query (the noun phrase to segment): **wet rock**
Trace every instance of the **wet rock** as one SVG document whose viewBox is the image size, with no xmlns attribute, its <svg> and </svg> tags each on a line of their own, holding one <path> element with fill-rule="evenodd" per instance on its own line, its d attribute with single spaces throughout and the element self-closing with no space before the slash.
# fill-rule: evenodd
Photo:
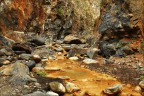
<svg viewBox="0 0 144 96">
<path fill-rule="evenodd" d="M 91 59 L 87 58 L 82 61 L 86 64 L 97 64 L 98 62 L 98 61 Z"/>
<path fill-rule="evenodd" d="M 51 90 L 53 91 L 61 94 L 61 93 L 65 93 L 66 91 L 66 90 L 62 83 L 56 82 L 50 82 L 49 85 Z"/>
<path fill-rule="evenodd" d="M 12 75 L 12 76 L 9 81 L 10 82 L 14 84 L 25 84 L 29 81 L 36 81 L 36 79 L 35 78 L 31 78 L 29 75 L 29 69 L 25 64 L 21 63 L 15 63 L 14 65 L 13 63 L 12 69 L 12 73 L 11 71 Z"/>
<path fill-rule="evenodd" d="M 98 56 L 99 49 L 95 48 L 89 48 L 87 51 L 87 56 L 92 59 L 93 59 L 97 56 Z"/>
<path fill-rule="evenodd" d="M 41 57 L 38 55 L 34 55 L 30 58 L 33 60 L 37 63 L 39 63 L 41 61 Z"/>
<path fill-rule="evenodd" d="M 120 93 L 122 88 L 122 85 L 117 84 L 111 87 L 106 88 L 103 92 L 108 95 L 116 95 Z"/>
<path fill-rule="evenodd" d="M 31 54 L 27 54 L 24 53 L 20 54 L 19 58 L 24 60 L 28 60 L 33 56 Z"/>
<path fill-rule="evenodd" d="M 56 93 L 51 91 L 49 91 L 45 94 L 48 96 L 58 96 L 60 95 Z"/>
<path fill-rule="evenodd" d="M 31 54 L 31 49 L 27 44 L 23 43 L 15 43 L 12 47 L 12 49 L 15 53 L 19 55 L 20 54 L 24 53 Z"/>
<path fill-rule="evenodd" d="M 36 64 L 35 61 L 31 60 L 30 60 L 25 63 L 29 68 L 31 71 L 33 67 L 34 68 Z"/>
<path fill-rule="evenodd" d="M 46 94 L 46 93 L 40 91 L 36 91 L 34 92 L 23 96 L 49 96 L 47 95 Z"/>
<path fill-rule="evenodd" d="M 71 93 L 77 91 L 81 89 L 76 85 L 74 83 L 68 82 L 66 84 L 66 88 L 67 92 Z"/>
<path fill-rule="evenodd" d="M 79 58 L 75 56 L 76 57 L 71 57 L 68 59 L 73 60 L 75 61 L 79 59 Z"/>
<path fill-rule="evenodd" d="M 78 38 L 74 36 L 70 35 L 66 36 L 64 39 L 64 43 L 71 44 L 82 44 L 82 41 Z"/>
<path fill-rule="evenodd" d="M 144 80 L 139 82 L 139 86 L 143 89 L 144 89 Z"/>
</svg>

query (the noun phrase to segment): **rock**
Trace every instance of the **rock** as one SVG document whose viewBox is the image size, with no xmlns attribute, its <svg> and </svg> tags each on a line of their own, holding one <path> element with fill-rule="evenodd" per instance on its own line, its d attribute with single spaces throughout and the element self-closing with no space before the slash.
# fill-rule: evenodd
<svg viewBox="0 0 144 96">
<path fill-rule="evenodd" d="M 28 60 L 33 56 L 31 54 L 27 54 L 24 53 L 20 54 L 19 58 L 24 60 Z"/>
<path fill-rule="evenodd" d="M 35 61 L 31 60 L 30 59 L 27 63 L 26 61 L 26 64 L 29 68 L 31 71 L 33 67 L 34 68 L 36 64 Z"/>
<path fill-rule="evenodd" d="M 31 70 L 34 72 L 44 71 L 44 68 L 42 67 L 35 67 Z"/>
<path fill-rule="evenodd" d="M 58 76 L 57 78 L 64 80 L 69 80 L 71 78 L 67 76 Z"/>
<path fill-rule="evenodd" d="M 0 35 L 0 43 L 5 46 L 10 46 L 8 47 L 13 46 L 11 45 L 15 43 L 15 41 L 11 39 L 4 36 Z"/>
<path fill-rule="evenodd" d="M 117 84 L 111 87 L 106 88 L 103 92 L 108 95 L 115 95 L 120 93 L 122 88 L 122 85 Z"/>
<path fill-rule="evenodd" d="M 71 93 L 77 91 L 81 89 L 76 85 L 74 83 L 68 82 L 66 84 L 66 88 L 67 92 Z"/>
<path fill-rule="evenodd" d="M 49 91 L 45 94 L 48 96 L 58 96 L 60 95 L 56 93 L 51 91 Z"/>
<path fill-rule="evenodd" d="M 79 58 L 75 56 L 76 57 L 71 57 L 68 59 L 73 60 L 75 61 L 79 59 Z"/>
<path fill-rule="evenodd" d="M 3 59 L 5 58 L 0 58 L 0 66 L 6 65 L 11 63 L 9 62 L 11 61 L 7 60 Z"/>
<path fill-rule="evenodd" d="M 74 36 L 70 35 L 66 36 L 64 39 L 64 43 L 69 44 L 82 44 L 82 41 L 78 38 Z"/>
<path fill-rule="evenodd" d="M 143 92 L 142 91 L 142 90 L 140 86 L 136 86 L 134 90 L 139 93 Z"/>
<path fill-rule="evenodd" d="M 63 48 L 59 47 L 54 49 L 56 50 L 54 51 L 58 52 L 62 52 L 63 50 Z"/>
<path fill-rule="evenodd" d="M 20 54 L 24 53 L 31 54 L 31 48 L 29 47 L 30 46 L 24 43 L 15 43 L 14 45 L 13 43 L 12 49 L 15 53 L 19 55 Z"/>
<path fill-rule="evenodd" d="M 0 56 L 5 56 L 3 55 L 11 56 L 12 55 L 12 51 L 11 53 L 12 50 L 8 50 L 4 48 L 0 50 Z"/>
<path fill-rule="evenodd" d="M 33 55 L 31 59 L 35 61 L 37 63 L 39 63 L 41 61 L 41 57 L 38 55 Z"/>
<path fill-rule="evenodd" d="M 35 37 L 31 40 L 29 42 L 33 43 L 34 45 L 39 46 L 45 45 L 45 41 L 46 41 L 44 37 L 37 36 Z"/>
<path fill-rule="evenodd" d="M 86 64 L 97 64 L 98 62 L 98 61 L 91 59 L 87 58 L 82 61 Z"/>
<path fill-rule="evenodd" d="M 97 56 L 98 56 L 99 49 L 95 48 L 89 48 L 87 51 L 87 56 L 92 59 L 93 59 Z"/>
<path fill-rule="evenodd" d="M 5 60 L 4 62 L 3 60 L 3 65 L 7 65 L 11 63 L 10 62 L 9 60 Z"/>
<path fill-rule="evenodd" d="M 46 94 L 46 93 L 40 91 L 36 91 L 34 92 L 23 96 L 49 96 L 47 95 Z"/>
<path fill-rule="evenodd" d="M 139 86 L 143 89 L 144 89 L 144 80 L 139 82 Z"/>
<path fill-rule="evenodd" d="M 12 75 L 12 76 L 9 81 L 10 82 L 14 84 L 25 84 L 30 81 L 36 81 L 36 79 L 35 78 L 31 78 L 29 75 L 29 69 L 25 64 L 21 63 L 15 63 L 14 65 L 13 63 L 12 69 L 12 73 L 11 71 Z"/>
<path fill-rule="evenodd" d="M 66 90 L 62 83 L 56 82 L 50 82 L 49 85 L 51 90 L 53 91 L 61 94 L 61 93 L 65 93 L 66 91 Z"/>
</svg>

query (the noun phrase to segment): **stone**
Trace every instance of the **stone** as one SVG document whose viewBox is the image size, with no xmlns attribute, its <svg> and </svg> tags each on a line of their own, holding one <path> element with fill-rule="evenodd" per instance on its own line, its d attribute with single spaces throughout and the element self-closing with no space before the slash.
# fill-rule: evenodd
<svg viewBox="0 0 144 96">
<path fill-rule="evenodd" d="M 31 59 L 35 61 L 37 63 L 39 63 L 41 61 L 41 57 L 38 55 L 33 55 Z"/>
<path fill-rule="evenodd" d="M 31 50 L 32 51 L 30 47 L 28 47 L 30 46 L 24 43 L 15 43 L 14 45 L 13 43 L 12 50 L 16 53 L 14 54 L 19 54 L 17 55 L 24 53 L 31 54 Z"/>
<path fill-rule="evenodd" d="M 47 95 L 46 94 L 46 93 L 40 91 L 36 91 L 34 92 L 23 96 L 49 96 Z"/>
<path fill-rule="evenodd" d="M 106 88 L 103 92 L 108 95 L 115 95 L 121 92 L 122 86 L 122 85 L 117 84 L 111 87 Z"/>
<path fill-rule="evenodd" d="M 64 43 L 69 44 L 82 44 L 82 41 L 78 38 L 74 36 L 70 35 L 66 36 L 64 39 Z"/>
<path fill-rule="evenodd" d="M 58 96 L 60 95 L 56 93 L 51 91 L 49 91 L 45 94 L 48 96 Z"/>
<path fill-rule="evenodd" d="M 134 90 L 139 93 L 143 92 L 142 91 L 142 90 L 140 86 L 136 86 Z"/>
<path fill-rule="evenodd" d="M 99 49 L 95 48 L 90 48 L 86 51 L 88 52 L 86 53 L 89 58 L 93 59 L 97 56 L 98 56 Z"/>
<path fill-rule="evenodd" d="M 0 50 L 0 56 L 5 56 L 3 55 L 11 56 L 12 55 L 12 51 L 11 53 L 9 49 L 9 52 L 8 50 L 4 48 Z"/>
<path fill-rule="evenodd" d="M 7 60 L 3 59 L 5 58 L 0 58 L 0 66 L 6 65 L 11 63 L 9 62 L 11 61 Z"/>
<path fill-rule="evenodd" d="M 75 56 L 74 57 L 70 57 L 69 59 L 75 61 L 77 61 L 79 58 Z"/>
<path fill-rule="evenodd" d="M 68 82 L 66 84 L 66 88 L 67 92 L 71 93 L 77 91 L 81 89 L 76 85 L 74 83 Z"/>
<path fill-rule="evenodd" d="M 45 45 L 45 41 L 46 41 L 44 37 L 37 36 L 33 38 L 33 39 L 28 42 L 30 42 L 36 45 L 36 46 L 40 46 Z"/>
<path fill-rule="evenodd" d="M 44 71 L 44 68 L 42 67 L 35 67 L 31 70 L 34 72 Z"/>
<path fill-rule="evenodd" d="M 50 82 L 49 85 L 51 90 L 53 91 L 61 94 L 61 93 L 65 93 L 66 91 L 66 90 L 63 84 L 58 82 Z"/>
<path fill-rule="evenodd" d="M 30 68 L 28 69 L 32 70 L 32 68 L 34 68 L 36 64 L 34 60 L 30 60 L 26 62 L 26 65 Z"/>
<path fill-rule="evenodd" d="M 28 60 L 33 56 L 31 54 L 27 54 L 24 53 L 20 54 L 19 58 L 24 60 Z"/>
<path fill-rule="evenodd" d="M 87 58 L 82 61 L 86 64 L 97 64 L 98 62 L 98 61 L 91 59 Z"/>
<path fill-rule="evenodd" d="M 143 89 L 144 89 L 144 80 L 143 80 L 139 82 L 139 86 Z"/>
<path fill-rule="evenodd" d="M 9 81 L 10 82 L 14 84 L 26 84 L 28 82 L 32 81 L 36 81 L 36 79 L 29 76 L 29 69 L 25 64 L 21 63 L 16 63 L 14 64 L 13 64 L 11 72 L 12 74 L 12 76 Z"/>
</svg>

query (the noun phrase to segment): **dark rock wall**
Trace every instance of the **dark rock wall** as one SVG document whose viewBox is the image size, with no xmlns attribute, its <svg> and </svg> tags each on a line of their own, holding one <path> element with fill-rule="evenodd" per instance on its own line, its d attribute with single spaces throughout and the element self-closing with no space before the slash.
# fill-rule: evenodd
<svg viewBox="0 0 144 96">
<path fill-rule="evenodd" d="M 102 1 L 101 14 L 101 23 L 98 29 L 100 34 L 101 34 L 99 46 L 101 50 L 101 54 L 106 57 L 109 57 L 113 55 L 115 56 L 122 57 L 133 53 L 131 46 L 129 46 L 131 41 L 132 41 L 132 37 L 134 39 L 142 38 L 142 36 L 139 37 L 139 35 L 143 35 L 143 19 L 144 13 L 143 15 L 144 9 L 144 1 L 142 0 L 104 0 Z M 129 40 L 126 45 L 126 42 L 122 39 L 129 39 Z M 127 52 L 123 51 L 125 50 L 129 51 Z M 119 46 L 120 45 L 122 46 Z"/>
</svg>

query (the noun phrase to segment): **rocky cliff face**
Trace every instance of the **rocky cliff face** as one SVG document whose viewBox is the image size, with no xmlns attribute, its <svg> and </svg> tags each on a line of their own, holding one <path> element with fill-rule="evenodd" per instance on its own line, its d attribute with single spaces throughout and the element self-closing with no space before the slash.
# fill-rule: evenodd
<svg viewBox="0 0 144 96">
<path fill-rule="evenodd" d="M 131 39 L 134 39 L 140 41 L 140 42 L 142 41 L 137 39 L 140 39 L 142 37 L 138 35 L 143 35 L 143 22 L 142 24 L 144 8 L 143 6 L 144 2 L 143 0 L 103 0 L 102 5 L 103 5 L 101 11 L 101 23 L 99 27 L 99 31 L 102 36 L 101 35 L 100 43 L 100 47 L 102 54 L 103 55 L 107 57 L 114 55 L 120 57 L 127 56 L 125 55 L 132 54 L 136 49 L 134 48 L 132 48 L 133 43 L 131 42 L 136 42 Z M 127 41 L 123 39 L 125 39 L 130 39 Z M 139 48 L 136 50 L 140 50 L 140 48 Z M 140 45 L 138 46 L 140 47 Z"/>
<path fill-rule="evenodd" d="M 30 32 L 43 33 L 47 34 L 52 34 L 56 37 L 53 38 L 58 38 L 58 39 L 62 38 L 66 35 L 72 33 L 84 38 L 91 37 L 94 32 L 95 23 L 96 19 L 100 16 L 100 4 L 101 0 L 85 0 L 83 1 L 75 0 L 29 0 L 1 0 L 0 3 L 0 30 L 4 33 L 2 34 L 6 34 L 9 33 L 5 31 L 12 30 Z"/>
</svg>

